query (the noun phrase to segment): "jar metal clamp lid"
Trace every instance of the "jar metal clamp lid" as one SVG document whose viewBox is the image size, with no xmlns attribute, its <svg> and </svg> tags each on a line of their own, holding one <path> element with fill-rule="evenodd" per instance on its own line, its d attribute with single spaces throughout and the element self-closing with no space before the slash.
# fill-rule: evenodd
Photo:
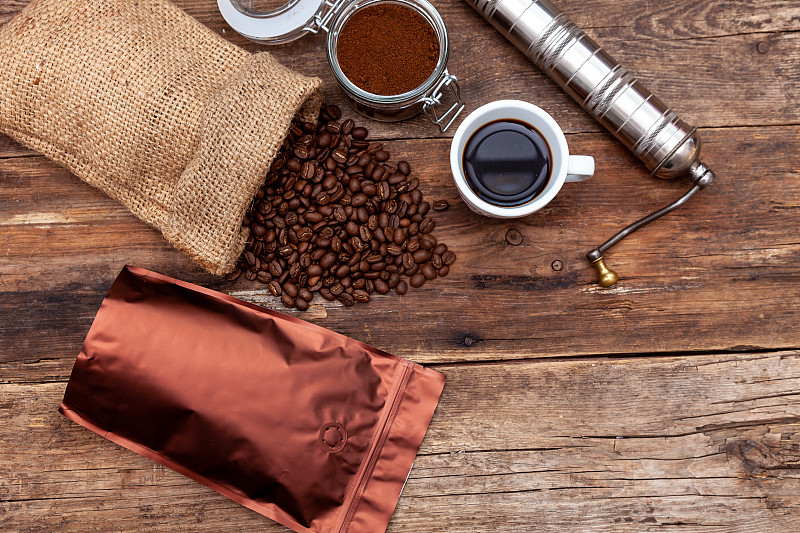
<svg viewBox="0 0 800 533">
<path fill-rule="evenodd" d="M 297 39 L 309 33 L 324 31 L 328 34 L 327 53 L 330 67 L 343 90 L 354 102 L 356 109 L 363 114 L 377 120 L 393 122 L 406 119 L 421 112 L 443 132 L 449 128 L 464 108 L 456 76 L 447 72 L 446 65 L 449 53 L 449 41 L 446 29 L 439 13 L 427 0 L 291 0 L 276 9 L 266 10 L 253 9 L 252 3 L 245 0 L 217 0 L 220 13 L 233 30 L 254 42 L 271 45 L 283 44 Z M 377 3 L 388 3 L 400 5 L 412 9 L 422 16 L 433 28 L 439 40 L 440 56 L 434 72 L 422 85 L 406 93 L 388 96 L 369 93 L 360 89 L 348 80 L 339 67 L 336 52 L 338 35 L 347 19 L 357 10 Z"/>
</svg>

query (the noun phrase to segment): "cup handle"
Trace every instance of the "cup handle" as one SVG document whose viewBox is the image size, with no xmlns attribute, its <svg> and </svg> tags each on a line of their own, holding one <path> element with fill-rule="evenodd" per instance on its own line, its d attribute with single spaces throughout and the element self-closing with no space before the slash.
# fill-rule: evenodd
<svg viewBox="0 0 800 533">
<path fill-rule="evenodd" d="M 594 174 L 595 166 L 593 157 L 589 156 L 571 155 L 568 159 L 568 167 L 565 182 L 579 182 L 589 179 Z"/>
</svg>

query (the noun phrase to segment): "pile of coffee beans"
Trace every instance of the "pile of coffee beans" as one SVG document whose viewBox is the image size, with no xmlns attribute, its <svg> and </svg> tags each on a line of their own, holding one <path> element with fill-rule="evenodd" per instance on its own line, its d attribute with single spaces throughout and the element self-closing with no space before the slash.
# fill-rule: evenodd
<svg viewBox="0 0 800 533">
<path fill-rule="evenodd" d="M 307 310 L 315 292 L 330 301 L 337 300 L 346 306 L 369 301 L 372 294 L 407 293 L 409 286 L 420 287 L 428 280 L 447 275 L 457 256 L 431 234 L 436 222 L 429 215 L 432 205 L 425 201 L 407 161 L 391 162 L 389 153 L 381 143 L 369 143 L 367 128 L 357 126 L 349 119 L 341 121 L 340 108 L 329 106 L 321 111 L 319 124 L 294 123 L 242 223 L 251 230 L 246 249 L 229 279 L 236 279 L 243 273 L 247 279 L 261 282 L 288 307 Z M 433 203 L 434 211 L 448 209 L 446 200 Z"/>
</svg>

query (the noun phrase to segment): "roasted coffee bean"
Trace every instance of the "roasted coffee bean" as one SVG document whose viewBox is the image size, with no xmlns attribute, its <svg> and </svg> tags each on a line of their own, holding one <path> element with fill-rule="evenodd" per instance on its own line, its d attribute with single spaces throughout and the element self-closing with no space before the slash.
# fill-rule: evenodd
<svg viewBox="0 0 800 533">
<path fill-rule="evenodd" d="M 324 148 L 329 146 L 332 138 L 330 134 L 326 130 L 317 137 L 316 142 L 317 146 Z"/>
<path fill-rule="evenodd" d="M 331 301 L 335 300 L 336 296 L 332 294 L 329 288 L 322 286 L 319 290 L 320 295 L 326 300 Z"/>
<path fill-rule="evenodd" d="M 374 155 L 375 159 L 380 162 L 383 162 L 388 160 L 390 155 L 388 151 L 384 150 L 379 150 L 374 153 Z"/>
<path fill-rule="evenodd" d="M 426 277 L 421 273 L 417 273 L 412 276 L 410 280 L 410 284 L 411 286 L 416 288 L 420 287 L 425 283 L 426 279 Z"/>
<path fill-rule="evenodd" d="M 432 254 L 442 255 L 443 253 L 447 251 L 447 246 L 442 243 L 438 243 L 432 250 Z"/>
<path fill-rule="evenodd" d="M 408 269 L 412 267 L 415 263 L 415 261 L 412 253 L 407 252 L 403 254 L 402 263 L 403 261 L 403 267 Z"/>
<path fill-rule="evenodd" d="M 374 281 L 374 283 L 375 291 L 379 293 L 380 294 L 387 294 L 390 290 L 390 289 L 387 283 L 380 279 L 378 279 Z"/>
<path fill-rule="evenodd" d="M 423 234 L 420 238 L 420 247 L 427 250 L 432 250 L 438 243 L 436 238 L 429 234 Z"/>
<path fill-rule="evenodd" d="M 351 132 L 352 138 L 359 140 L 363 140 L 367 138 L 368 132 L 367 128 L 361 127 L 354 127 Z"/>
<path fill-rule="evenodd" d="M 456 254 L 449 250 L 443 253 L 442 256 L 442 260 L 444 264 L 448 266 L 454 263 L 456 259 Z"/>
<path fill-rule="evenodd" d="M 251 230 L 254 235 L 258 237 L 261 237 L 265 235 L 267 231 L 265 227 L 257 222 L 253 222 L 251 225 Z"/>
<path fill-rule="evenodd" d="M 298 294 L 300 298 L 308 302 L 309 302 L 313 299 L 313 295 L 311 293 L 307 288 L 304 287 L 299 289 Z"/>
<path fill-rule="evenodd" d="M 293 298 L 298 295 L 298 288 L 294 283 L 287 281 L 282 286 L 283 292 Z"/>
<path fill-rule="evenodd" d="M 330 105 L 325 108 L 326 111 L 330 116 L 333 120 L 338 120 L 341 116 L 341 112 L 339 107 L 335 105 Z"/>
<path fill-rule="evenodd" d="M 273 280 L 269 282 L 268 287 L 269 291 L 271 292 L 273 296 L 280 296 L 282 293 L 282 288 L 280 284 L 275 280 Z"/>
<path fill-rule="evenodd" d="M 283 304 L 283 305 L 289 308 L 294 307 L 295 303 L 295 299 L 291 297 L 286 294 L 281 295 L 281 300 Z"/>
<path fill-rule="evenodd" d="M 442 267 L 444 263 L 443 262 L 441 256 L 437 254 L 433 254 L 431 258 L 431 264 L 432 264 L 434 268 L 438 269 Z"/>
<path fill-rule="evenodd" d="M 351 133 L 354 128 L 354 123 L 352 119 L 346 119 L 342 124 L 341 129 L 341 133 L 345 135 L 347 135 Z"/>
<path fill-rule="evenodd" d="M 429 217 L 425 217 L 419 224 L 419 229 L 420 233 L 426 234 L 431 232 L 435 228 L 435 223 L 433 219 Z"/>
<path fill-rule="evenodd" d="M 226 278 L 229 281 L 233 281 L 239 278 L 242 272 L 241 268 L 237 268 L 229 274 Z"/>
<path fill-rule="evenodd" d="M 445 264 L 445 265 L 441 267 L 438 271 L 438 275 L 441 277 L 446 277 L 449 272 L 449 266 Z"/>
<path fill-rule="evenodd" d="M 402 296 L 406 294 L 408 290 L 408 285 L 406 281 L 402 280 L 400 280 L 394 288 L 397 294 Z"/>
<path fill-rule="evenodd" d="M 397 163 L 397 170 L 402 174 L 406 175 L 410 174 L 411 169 L 409 163 L 403 160 L 402 160 Z"/>
<path fill-rule="evenodd" d="M 294 303 L 295 306 L 298 310 L 305 311 L 309 308 L 309 303 L 308 301 L 301 298 L 297 298 Z"/>
<path fill-rule="evenodd" d="M 431 256 L 431 252 L 423 248 L 413 253 L 414 262 L 419 263 L 423 263 L 429 260 Z"/>
<path fill-rule="evenodd" d="M 429 280 L 433 279 L 438 275 L 435 267 L 430 263 L 424 263 L 420 268 L 420 272 L 425 278 Z M 413 278 L 412 283 L 413 285 Z"/>
<path fill-rule="evenodd" d="M 269 273 L 264 271 L 259 271 L 256 277 L 257 281 L 261 282 L 266 284 L 270 282 L 272 278 L 271 277 Z"/>
<path fill-rule="evenodd" d="M 355 301 L 365 303 L 370 301 L 370 297 L 369 293 L 363 290 L 357 289 L 353 291 L 353 297 Z"/>
<path fill-rule="evenodd" d="M 350 306 L 354 305 L 355 302 L 354 297 L 349 294 L 345 292 L 340 294 L 337 298 L 337 300 L 341 303 L 346 306 Z"/>
</svg>

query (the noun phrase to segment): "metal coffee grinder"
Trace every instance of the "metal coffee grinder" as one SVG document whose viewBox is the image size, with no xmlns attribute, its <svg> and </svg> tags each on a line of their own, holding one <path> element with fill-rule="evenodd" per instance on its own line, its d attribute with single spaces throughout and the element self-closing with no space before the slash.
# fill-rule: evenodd
<svg viewBox="0 0 800 533">
<path fill-rule="evenodd" d="M 689 191 L 672 203 L 630 225 L 587 254 L 588 261 L 598 270 L 600 286 L 607 287 L 614 285 L 619 276 L 605 265 L 603 253 L 631 233 L 678 208 L 714 180 L 715 174 L 699 159 L 700 141 L 695 128 L 689 126 L 563 14 L 547 0 L 465 0 L 478 12 L 569 94 L 643 162 L 655 177 L 669 179 L 686 176 L 694 182 Z"/>
</svg>

